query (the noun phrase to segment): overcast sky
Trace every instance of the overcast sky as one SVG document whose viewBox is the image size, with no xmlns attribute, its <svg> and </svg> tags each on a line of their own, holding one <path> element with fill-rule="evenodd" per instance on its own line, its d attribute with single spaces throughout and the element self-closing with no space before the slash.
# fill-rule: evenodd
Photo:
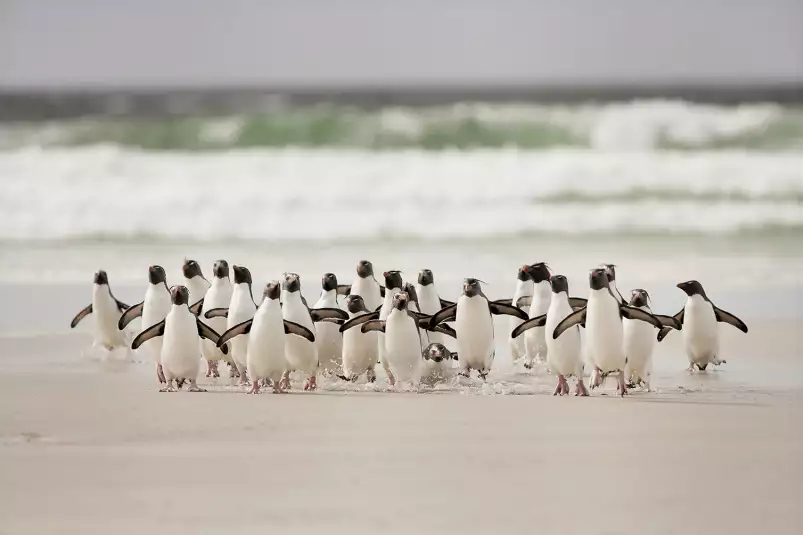
<svg viewBox="0 0 803 535">
<path fill-rule="evenodd" d="M 0 0 L 0 86 L 171 86 L 202 85 L 332 85 L 478 82 L 482 83 L 641 82 L 742 80 L 773 81 L 803 81 L 803 0 L 226 0 Z"/>
</svg>

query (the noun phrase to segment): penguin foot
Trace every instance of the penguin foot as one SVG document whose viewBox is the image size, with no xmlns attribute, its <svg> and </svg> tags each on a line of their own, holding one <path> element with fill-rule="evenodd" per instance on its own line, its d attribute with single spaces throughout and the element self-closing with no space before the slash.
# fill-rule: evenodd
<svg viewBox="0 0 803 535">
<path fill-rule="evenodd" d="M 488 372 L 478 372 L 478 375 L 481 380 L 486 381 L 487 381 L 487 378 Z"/>
<path fill-rule="evenodd" d="M 396 380 L 392 373 L 389 370 L 387 374 L 388 376 L 388 381 L 390 386 L 395 386 L 396 382 Z"/>
<path fill-rule="evenodd" d="M 182 389 L 183 386 L 186 381 L 184 378 L 176 380 L 176 386 L 178 390 Z"/>
<path fill-rule="evenodd" d="M 307 391 L 313 391 L 316 389 L 317 383 L 317 378 L 315 375 L 311 375 L 304 384 L 304 390 Z"/>
<path fill-rule="evenodd" d="M 575 391 L 575 396 L 585 396 L 585 397 L 589 396 L 589 393 L 585 386 L 584 382 L 583 382 L 582 378 L 580 378 L 576 386 Z"/>
<path fill-rule="evenodd" d="M 601 386 L 602 382 L 601 370 L 599 368 L 595 368 L 595 369 L 592 373 L 592 377 L 589 385 L 592 390 L 596 388 Z"/>
<path fill-rule="evenodd" d="M 259 394 L 260 392 L 260 380 L 255 379 L 252 383 L 252 388 L 246 393 L 249 394 Z"/>
<path fill-rule="evenodd" d="M 553 395 L 559 395 L 561 396 L 569 394 L 569 388 L 568 383 L 564 375 L 558 375 L 558 382 L 555 390 Z"/>
<path fill-rule="evenodd" d="M 369 369 L 366 373 L 367 381 L 370 383 L 375 383 L 376 381 L 376 375 L 374 370 L 373 369 Z M 353 382 L 357 380 L 357 375 L 353 376 L 352 381 Z"/>
<path fill-rule="evenodd" d="M 162 392 L 176 392 L 176 390 L 173 386 L 173 383 L 172 378 L 170 381 L 166 381 L 166 386 L 158 391 Z"/>
<path fill-rule="evenodd" d="M 287 371 L 285 372 L 284 372 L 280 381 L 279 382 L 280 387 L 279 385 L 280 390 L 284 391 L 285 390 L 289 390 L 291 387 L 290 379 L 290 375 L 288 371 Z"/>
<path fill-rule="evenodd" d="M 160 383 L 165 383 L 167 382 L 164 375 L 162 365 L 159 363 L 157 363 L 157 377 Z"/>
<path fill-rule="evenodd" d="M 191 381 L 190 382 L 190 386 L 189 386 L 187 391 L 190 392 L 207 392 L 207 390 L 199 387 L 198 386 L 195 380 Z"/>
<path fill-rule="evenodd" d="M 624 373 L 620 371 L 617 375 L 618 391 L 621 397 L 623 397 L 628 394 L 624 376 Z"/>
</svg>

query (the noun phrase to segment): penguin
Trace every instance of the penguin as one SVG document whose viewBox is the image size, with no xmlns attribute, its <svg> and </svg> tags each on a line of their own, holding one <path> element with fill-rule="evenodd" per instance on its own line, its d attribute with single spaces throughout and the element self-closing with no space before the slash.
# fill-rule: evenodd
<svg viewBox="0 0 803 535">
<path fill-rule="evenodd" d="M 233 338 L 243 335 L 249 335 L 247 347 L 246 367 L 251 377 L 252 388 L 248 393 L 259 394 L 260 384 L 263 380 L 271 380 L 274 393 L 284 393 L 282 377 L 288 368 L 286 356 L 286 344 L 285 335 L 301 336 L 310 342 L 315 342 L 315 336 L 312 331 L 299 324 L 283 319 L 281 300 L 281 287 L 279 281 L 270 281 L 263 292 L 263 299 L 253 318 L 245 321 L 227 330 L 220 338 L 217 344 L 218 348 Z"/>
<path fill-rule="evenodd" d="M 627 304 L 627 301 L 623 297 L 617 287 L 615 270 L 616 264 L 600 264 L 604 268 L 609 281 L 611 292 L 618 301 L 622 304 Z"/>
<path fill-rule="evenodd" d="M 385 321 L 393 308 L 394 297 L 395 293 L 401 291 L 404 285 L 400 271 L 396 270 L 391 270 L 383 273 L 385 287 L 384 300 L 380 309 L 378 320 Z M 385 358 L 386 353 L 385 348 L 385 335 L 383 330 L 372 330 L 378 333 L 379 361 L 382 365 L 391 386 L 395 385 L 395 377 Z"/>
<path fill-rule="evenodd" d="M 324 375 L 334 375 L 343 378 L 342 367 L 343 335 L 339 331 L 339 324 L 335 321 L 319 322 L 315 327 L 316 331 L 316 342 L 319 363 Z M 337 277 L 332 273 L 325 273 L 322 278 L 322 290 L 318 300 L 311 309 L 330 309 L 340 307 L 337 301 L 338 291 L 338 284 Z"/>
<path fill-rule="evenodd" d="M 574 312 L 561 321 L 550 335 L 555 339 L 575 325 L 584 324 L 586 329 L 586 352 L 594 368 L 591 384 L 592 389 L 600 386 L 602 382 L 602 374 L 616 373 L 618 378 L 618 393 L 623 397 L 627 392 L 624 377 L 624 372 L 627 358 L 624 353 L 622 318 L 647 322 L 659 328 L 665 325 L 659 319 L 649 312 L 620 303 L 618 298 L 610 290 L 608 275 L 605 268 L 599 268 L 591 271 L 589 278 L 590 293 L 586 306 Z M 675 319 L 667 317 L 668 326 L 680 328 Z"/>
<path fill-rule="evenodd" d="M 118 329 L 122 331 L 127 325 L 137 317 L 142 317 L 142 331 L 162 321 L 170 310 L 172 301 L 166 281 L 166 272 L 161 266 L 153 265 L 148 268 L 149 284 L 143 301 L 127 309 L 121 316 L 118 322 Z M 161 363 L 161 353 L 163 342 L 162 337 L 156 337 L 145 343 L 156 364 L 157 376 L 160 383 L 166 383 Z"/>
<path fill-rule="evenodd" d="M 719 335 L 717 322 L 727 323 L 747 334 L 748 328 L 744 322 L 734 315 L 717 307 L 707 296 L 701 284 L 695 280 L 678 283 L 677 287 L 684 291 L 688 296 L 683 309 L 673 317 L 681 324 L 685 350 L 689 361 L 689 371 L 694 371 L 695 367 L 704 372 L 710 362 L 717 365 L 727 362 L 719 356 Z M 663 329 L 658 333 L 657 340 L 661 341 L 668 333 L 669 329 Z"/>
<path fill-rule="evenodd" d="M 444 345 L 440 343 L 431 343 L 426 346 L 422 352 L 423 363 L 422 367 L 421 382 L 430 386 L 451 379 L 453 375 L 453 362 L 457 361 L 458 354 L 452 352 Z"/>
<path fill-rule="evenodd" d="M 429 315 L 433 315 L 443 308 L 455 303 L 440 298 L 437 290 L 435 284 L 433 272 L 429 269 L 422 269 L 419 273 L 415 289 L 418 299 L 419 308 L 421 313 Z M 429 342 L 446 345 L 449 338 L 441 333 L 427 331 Z"/>
<path fill-rule="evenodd" d="M 623 318 L 624 353 L 627 359 L 625 370 L 625 378 L 630 389 L 638 385 L 643 385 L 648 392 L 650 388 L 650 379 L 652 368 L 652 354 L 656 343 L 655 326 L 642 322 Z M 650 297 L 647 291 L 643 289 L 632 289 L 629 306 L 652 313 L 649 303 Z M 654 314 L 659 320 L 662 316 Z"/>
<path fill-rule="evenodd" d="M 294 273 L 285 273 L 281 293 L 282 310 L 284 319 L 302 326 L 315 334 L 315 322 L 334 320 L 346 320 L 349 315 L 340 308 L 328 308 L 310 309 L 301 293 L 301 284 L 299 275 Z M 304 390 L 315 390 L 317 386 L 317 372 L 319 364 L 316 344 L 300 336 L 286 337 L 286 356 L 288 363 L 288 369 L 283 376 L 282 380 L 285 388 L 289 386 L 289 372 L 296 370 L 300 370 L 307 374 L 308 378 L 304 385 Z"/>
<path fill-rule="evenodd" d="M 210 287 L 203 298 L 202 307 L 200 316 L 201 320 L 217 332 L 224 332 L 227 328 L 227 321 L 225 317 L 220 316 L 206 319 L 205 314 L 211 310 L 229 307 L 233 291 L 230 275 L 229 265 L 226 260 L 217 260 L 213 265 L 213 279 Z M 218 362 L 223 359 L 230 364 L 234 363 L 230 354 L 225 355 L 211 342 L 207 340 L 202 340 L 201 345 L 202 353 L 207 363 L 207 370 L 206 377 L 219 377 Z M 234 376 L 237 368 L 231 365 L 230 376 Z"/>
<path fill-rule="evenodd" d="M 226 318 L 226 328 L 229 329 L 247 320 L 252 319 L 257 308 L 253 298 L 251 274 L 247 267 L 234 265 L 232 269 L 234 273 L 234 284 L 228 308 L 214 308 L 206 311 L 203 316 L 207 320 L 215 318 Z M 230 344 L 230 354 L 239 374 L 241 385 L 247 385 L 248 381 L 246 364 L 248 341 L 248 336 L 244 335 L 233 339 Z"/>
<path fill-rule="evenodd" d="M 346 295 L 355 294 L 361 296 L 366 307 L 372 311 L 377 309 L 382 306 L 385 295 L 385 288 L 377 281 L 375 277 L 372 263 L 367 260 L 360 260 L 356 267 L 357 279 L 350 285 L 346 285 L 338 286 L 338 294 Z"/>
<path fill-rule="evenodd" d="M 184 278 L 184 282 L 190 293 L 190 311 L 196 315 L 200 315 L 203 304 L 202 300 L 211 284 L 203 275 L 200 265 L 197 261 L 189 259 L 185 259 L 182 266 L 182 271 Z"/>
<path fill-rule="evenodd" d="M 69 327 L 74 328 L 88 315 L 94 314 L 95 321 L 94 344 L 102 346 L 109 351 L 126 345 L 125 333 L 118 328 L 118 323 L 123 312 L 127 310 L 130 306 L 115 298 L 111 291 L 107 273 L 103 270 L 99 270 L 94 275 L 93 293 L 91 303 L 76 314 Z"/>
<path fill-rule="evenodd" d="M 161 392 L 174 392 L 173 381 L 187 380 L 190 384 L 188 392 L 206 392 L 197 386 L 197 378 L 200 368 L 200 339 L 205 338 L 217 343 L 219 339 L 219 335 L 189 310 L 189 289 L 179 284 L 171 289 L 172 306 L 165 319 L 141 332 L 132 342 L 132 349 L 136 349 L 143 343 L 155 337 L 164 336 L 161 357 L 161 361 L 167 385 Z M 221 350 L 225 353 L 229 350 L 222 345 Z"/>
<path fill-rule="evenodd" d="M 466 278 L 463 284 L 463 292 L 456 304 L 446 307 L 430 318 L 430 328 L 446 321 L 455 321 L 455 327 L 461 375 L 468 377 L 472 369 L 477 370 L 481 379 L 485 380 L 490 370 L 495 354 L 493 315 L 503 314 L 516 316 L 524 320 L 528 319 L 527 313 L 507 300 L 489 301 L 482 291 L 480 279 Z"/>
<path fill-rule="evenodd" d="M 552 299 L 552 290 L 550 284 L 550 270 L 546 263 L 540 262 L 529 266 L 528 272 L 533 283 L 533 289 L 528 316 L 532 318 L 546 314 Z M 527 370 L 532 368 L 535 362 L 545 362 L 548 354 L 545 338 L 545 328 L 537 327 L 526 331 L 524 336 L 526 353 L 524 366 Z"/>
<path fill-rule="evenodd" d="M 530 269 L 530 265 L 523 265 L 518 270 L 516 288 L 513 295 L 512 302 L 518 304 L 520 299 L 524 302 L 523 298 L 532 297 L 533 293 L 533 281 L 529 273 Z M 512 334 L 509 338 L 509 343 L 511 351 L 511 360 L 515 362 L 526 356 L 526 352 L 525 341 L 523 337 L 513 337 Z M 510 316 L 509 321 L 510 329 L 511 333 L 522 323 L 521 319 L 515 316 Z"/>
<path fill-rule="evenodd" d="M 559 337 L 545 336 L 545 342 L 547 349 L 547 365 L 551 372 L 558 376 L 558 382 L 553 395 L 560 395 L 569 394 L 569 387 L 567 377 L 575 377 L 577 384 L 575 390 L 575 396 L 589 396 L 583 377 L 583 364 L 579 326 L 575 325 L 571 327 Z M 523 323 L 511 332 L 511 337 L 516 338 L 526 331 L 536 328 L 544 328 L 546 332 L 551 334 L 560 322 L 572 313 L 573 309 L 570 303 L 568 283 L 567 278 L 562 275 L 552 275 L 549 281 L 552 294 L 551 301 L 546 313 L 532 318 Z"/>
<path fill-rule="evenodd" d="M 343 376 L 350 381 L 355 381 L 365 372 L 368 382 L 374 383 L 376 378 L 374 368 L 378 360 L 378 345 L 376 332 L 370 332 L 362 333 L 360 329 L 350 329 L 342 331 L 342 358 Z M 358 316 L 374 313 L 378 319 L 378 312 L 368 310 L 361 295 L 351 294 L 346 297 L 345 304 L 351 320 Z"/>
</svg>

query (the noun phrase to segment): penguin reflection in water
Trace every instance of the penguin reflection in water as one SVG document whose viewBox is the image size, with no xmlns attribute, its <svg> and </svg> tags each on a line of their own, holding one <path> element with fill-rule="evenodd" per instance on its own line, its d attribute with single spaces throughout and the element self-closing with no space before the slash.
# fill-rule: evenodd
<svg viewBox="0 0 803 535">
<path fill-rule="evenodd" d="M 190 384 L 188 391 L 201 392 L 206 391 L 197 386 L 197 376 L 200 370 L 201 356 L 200 339 L 206 338 L 217 344 L 220 336 L 189 310 L 189 290 L 184 286 L 178 285 L 171 289 L 172 306 L 165 319 L 143 331 L 133 340 L 132 349 L 137 349 L 143 342 L 162 335 L 163 341 L 161 356 L 162 369 L 167 383 L 162 392 L 174 392 L 173 380 L 180 382 L 186 379 Z M 221 352 L 228 354 L 228 346 L 221 346 Z"/>
</svg>

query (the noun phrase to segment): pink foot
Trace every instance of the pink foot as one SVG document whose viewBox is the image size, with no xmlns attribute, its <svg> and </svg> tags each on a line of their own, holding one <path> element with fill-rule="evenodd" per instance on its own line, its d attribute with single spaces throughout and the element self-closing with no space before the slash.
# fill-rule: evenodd
<svg viewBox="0 0 803 535">
<path fill-rule="evenodd" d="M 597 367 L 593 371 L 590 383 L 591 390 L 601 386 L 602 380 L 601 374 L 601 370 Z"/>
<path fill-rule="evenodd" d="M 589 393 L 585 386 L 584 381 L 583 383 L 582 375 L 580 375 L 575 390 L 575 396 L 589 396 Z"/>
<path fill-rule="evenodd" d="M 317 379 L 316 375 L 311 375 L 307 380 L 304 385 L 304 390 L 307 391 L 314 391 L 316 388 Z"/>
<path fill-rule="evenodd" d="M 250 391 L 247 393 L 252 394 L 259 394 L 260 392 L 260 381 L 256 379 L 252 381 L 252 387 Z"/>
<path fill-rule="evenodd" d="M 160 383 L 165 383 L 167 382 L 163 372 L 163 370 L 162 366 L 159 362 L 157 365 L 157 377 Z"/>
</svg>

